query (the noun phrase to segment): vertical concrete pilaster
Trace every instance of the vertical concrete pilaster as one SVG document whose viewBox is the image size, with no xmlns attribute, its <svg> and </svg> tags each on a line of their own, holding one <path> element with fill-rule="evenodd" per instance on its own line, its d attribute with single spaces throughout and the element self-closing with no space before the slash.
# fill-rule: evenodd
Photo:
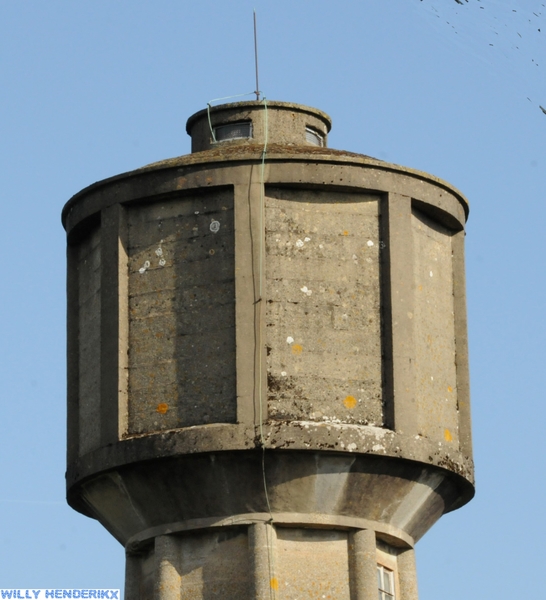
<svg viewBox="0 0 546 600">
<path fill-rule="evenodd" d="M 253 589 L 251 598 L 254 600 L 275 600 L 278 596 L 278 581 L 275 569 L 276 534 L 274 526 L 268 523 L 257 523 L 250 526 L 248 534 L 249 538 L 249 547 L 252 565 L 252 571 Z"/>
<path fill-rule="evenodd" d="M 177 568 L 180 559 L 179 554 L 179 545 L 177 539 L 173 536 L 166 535 L 155 538 L 155 570 L 156 574 L 155 581 L 154 600 L 180 600 L 181 596 L 181 578 Z"/>
<path fill-rule="evenodd" d="M 118 203 L 101 210 L 101 385 L 100 428 L 101 444 L 108 444 L 118 441 L 127 428 L 128 356 L 127 350 L 128 340 L 128 261 L 126 247 L 127 227 L 125 209 Z"/>
<path fill-rule="evenodd" d="M 415 407 L 415 393 L 414 370 L 415 358 L 413 317 L 414 308 L 413 240 L 411 224 L 411 198 L 397 193 L 388 193 L 382 204 L 382 232 L 384 240 L 381 265 L 382 269 L 385 345 L 385 393 L 386 397 L 385 418 L 386 425 L 400 433 L 415 434 L 417 427 L 417 417 Z"/>
<path fill-rule="evenodd" d="M 234 185 L 235 241 L 235 291 L 237 367 L 237 395 L 238 399 L 237 414 L 239 423 L 259 424 L 260 408 L 264 420 L 267 413 L 267 385 L 265 351 L 265 300 L 261 297 L 265 291 L 265 258 L 264 219 L 261 195 L 261 165 L 254 165 L 248 168 L 248 183 Z"/>
<path fill-rule="evenodd" d="M 400 553 L 397 559 L 399 584 L 400 588 L 400 600 L 418 600 L 417 575 L 416 571 L 415 554 L 414 549 L 409 549 Z"/>
<path fill-rule="evenodd" d="M 78 268 L 79 264 L 78 253 L 78 246 L 69 243 L 67 250 L 67 371 L 67 451 L 68 463 L 76 460 L 79 456 L 79 440 L 80 436 L 79 417 L 80 408 L 79 399 L 79 382 L 80 376 L 79 367 L 79 285 Z"/>
<path fill-rule="evenodd" d="M 125 584 L 124 600 L 134 600 L 142 597 L 141 592 L 141 570 L 140 557 L 126 553 Z"/>
<path fill-rule="evenodd" d="M 453 262 L 453 276 L 455 351 L 457 391 L 457 403 L 459 414 L 459 439 L 460 451 L 467 456 L 472 456 L 471 420 L 470 407 L 470 390 L 468 356 L 468 342 L 465 275 L 464 230 L 452 236 Z"/>
<path fill-rule="evenodd" d="M 358 530 L 351 533 L 349 539 L 350 546 L 349 550 L 350 554 L 350 563 L 351 567 L 350 578 L 351 600 L 377 600 L 378 591 L 377 586 L 376 536 L 374 530 Z"/>
</svg>

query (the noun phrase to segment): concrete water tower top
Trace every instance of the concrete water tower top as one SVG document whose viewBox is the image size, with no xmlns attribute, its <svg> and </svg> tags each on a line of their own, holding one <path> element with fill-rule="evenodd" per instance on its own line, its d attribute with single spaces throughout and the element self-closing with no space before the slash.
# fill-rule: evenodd
<svg viewBox="0 0 546 600">
<path fill-rule="evenodd" d="M 413 600 L 417 598 L 413 545 L 443 514 L 467 503 L 473 495 L 464 272 L 464 232 L 468 202 L 454 187 L 430 175 L 356 154 L 326 148 L 331 119 L 316 109 L 280 102 L 242 102 L 200 111 L 187 120 L 193 152 L 96 183 L 73 197 L 62 212 L 68 239 L 68 502 L 77 510 L 100 521 L 127 550 L 126 599 L 157 599 L 332 598 L 343 600 Z"/>
</svg>

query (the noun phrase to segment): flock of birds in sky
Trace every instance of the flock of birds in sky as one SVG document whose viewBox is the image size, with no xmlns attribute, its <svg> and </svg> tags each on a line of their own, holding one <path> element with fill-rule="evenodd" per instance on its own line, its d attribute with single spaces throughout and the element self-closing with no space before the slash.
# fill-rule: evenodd
<svg viewBox="0 0 546 600">
<path fill-rule="evenodd" d="M 437 17 L 439 23 L 449 26 L 452 32 L 457 35 L 465 50 L 474 53 L 486 60 L 492 56 L 485 50 L 488 46 L 491 52 L 496 51 L 502 55 L 500 63 L 506 74 L 510 74 L 524 84 L 518 88 L 526 91 L 525 98 L 539 107 L 542 113 L 546 114 L 546 108 L 532 98 L 543 98 L 546 94 L 546 79 L 543 75 L 539 61 L 544 52 L 546 25 L 544 21 L 546 4 L 539 0 L 456 0 L 449 2 L 434 0 L 419 0 L 426 5 L 430 16 Z"/>
</svg>

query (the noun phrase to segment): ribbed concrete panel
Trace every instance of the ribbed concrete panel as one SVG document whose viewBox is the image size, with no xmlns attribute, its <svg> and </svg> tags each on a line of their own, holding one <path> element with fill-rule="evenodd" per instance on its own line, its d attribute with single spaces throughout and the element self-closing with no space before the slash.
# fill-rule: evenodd
<svg viewBox="0 0 546 600">
<path fill-rule="evenodd" d="M 94 229 L 82 240 L 78 252 L 79 305 L 79 408 L 79 453 L 82 455 L 100 446 L 100 366 L 101 322 L 101 240 L 100 229 Z"/>
<path fill-rule="evenodd" d="M 415 385 L 419 434 L 441 443 L 459 445 L 455 352 L 455 331 L 453 287 L 452 232 L 415 209 L 411 213 L 414 250 L 415 299 L 413 320 L 415 328 Z"/>
<path fill-rule="evenodd" d="M 129 435 L 215 422 L 235 422 L 236 416 L 235 363 L 233 194 L 226 190 L 195 199 L 185 198 L 132 208 L 128 212 L 129 234 Z"/>
<path fill-rule="evenodd" d="M 273 419 L 324 421 L 379 425 L 383 424 L 379 253 L 381 245 L 379 237 L 379 205 L 378 196 L 304 190 L 268 189 L 266 203 L 267 345 L 269 414 Z"/>
</svg>

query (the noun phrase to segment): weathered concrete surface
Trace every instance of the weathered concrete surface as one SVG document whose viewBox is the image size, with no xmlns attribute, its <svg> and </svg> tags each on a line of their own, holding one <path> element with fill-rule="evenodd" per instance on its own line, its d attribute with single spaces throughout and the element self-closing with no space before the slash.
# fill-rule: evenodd
<svg viewBox="0 0 546 600">
<path fill-rule="evenodd" d="M 172 200 L 145 206 L 136 211 L 128 211 L 129 269 L 129 419 L 127 436 L 214 422 L 236 422 L 235 328 L 234 313 L 235 294 L 234 269 L 233 193 L 228 190 L 180 200 Z"/>
<path fill-rule="evenodd" d="M 196 152 L 94 184 L 71 199 L 62 213 L 68 236 L 69 356 L 67 496 L 72 507 L 99 520 L 127 549 L 127 598 L 259 598 L 282 593 L 282 597 L 371 599 L 378 588 L 372 573 L 376 562 L 393 574 L 400 600 L 415 600 L 417 592 L 411 547 L 443 514 L 466 503 L 473 495 L 464 283 L 463 236 L 468 207 L 465 198 L 449 184 L 425 174 L 360 155 L 315 147 L 305 141 L 306 126 L 327 135 L 331 122 L 322 112 L 295 105 L 251 102 L 215 108 L 211 113 L 213 125 L 252 120 L 253 138 L 212 144 L 206 111 L 187 122 Z M 262 167 L 268 115 L 268 147 Z"/>
<path fill-rule="evenodd" d="M 379 226 L 379 200 L 376 195 L 329 193 L 327 198 L 319 191 L 280 189 L 267 189 L 265 212 L 267 302 L 266 315 L 266 343 L 268 370 L 269 414 L 271 418 L 286 421 L 311 421 L 334 420 L 338 422 L 383 425 L 379 254 L 381 245 Z"/>
<path fill-rule="evenodd" d="M 458 444 L 459 429 L 457 403 L 457 393 L 454 318 L 453 274 L 451 234 L 449 230 L 415 209 L 412 215 L 414 254 L 415 302 L 414 306 L 415 342 L 416 397 L 419 434 L 439 442 Z"/>
<path fill-rule="evenodd" d="M 82 242 L 78 249 L 78 313 L 79 317 L 78 330 L 81 341 L 80 345 L 78 370 L 80 381 L 80 394 L 81 398 L 79 414 L 80 428 L 80 447 L 83 454 L 100 447 L 100 369 L 101 315 L 101 242 L 99 229 L 93 229 L 90 233 Z"/>
</svg>

